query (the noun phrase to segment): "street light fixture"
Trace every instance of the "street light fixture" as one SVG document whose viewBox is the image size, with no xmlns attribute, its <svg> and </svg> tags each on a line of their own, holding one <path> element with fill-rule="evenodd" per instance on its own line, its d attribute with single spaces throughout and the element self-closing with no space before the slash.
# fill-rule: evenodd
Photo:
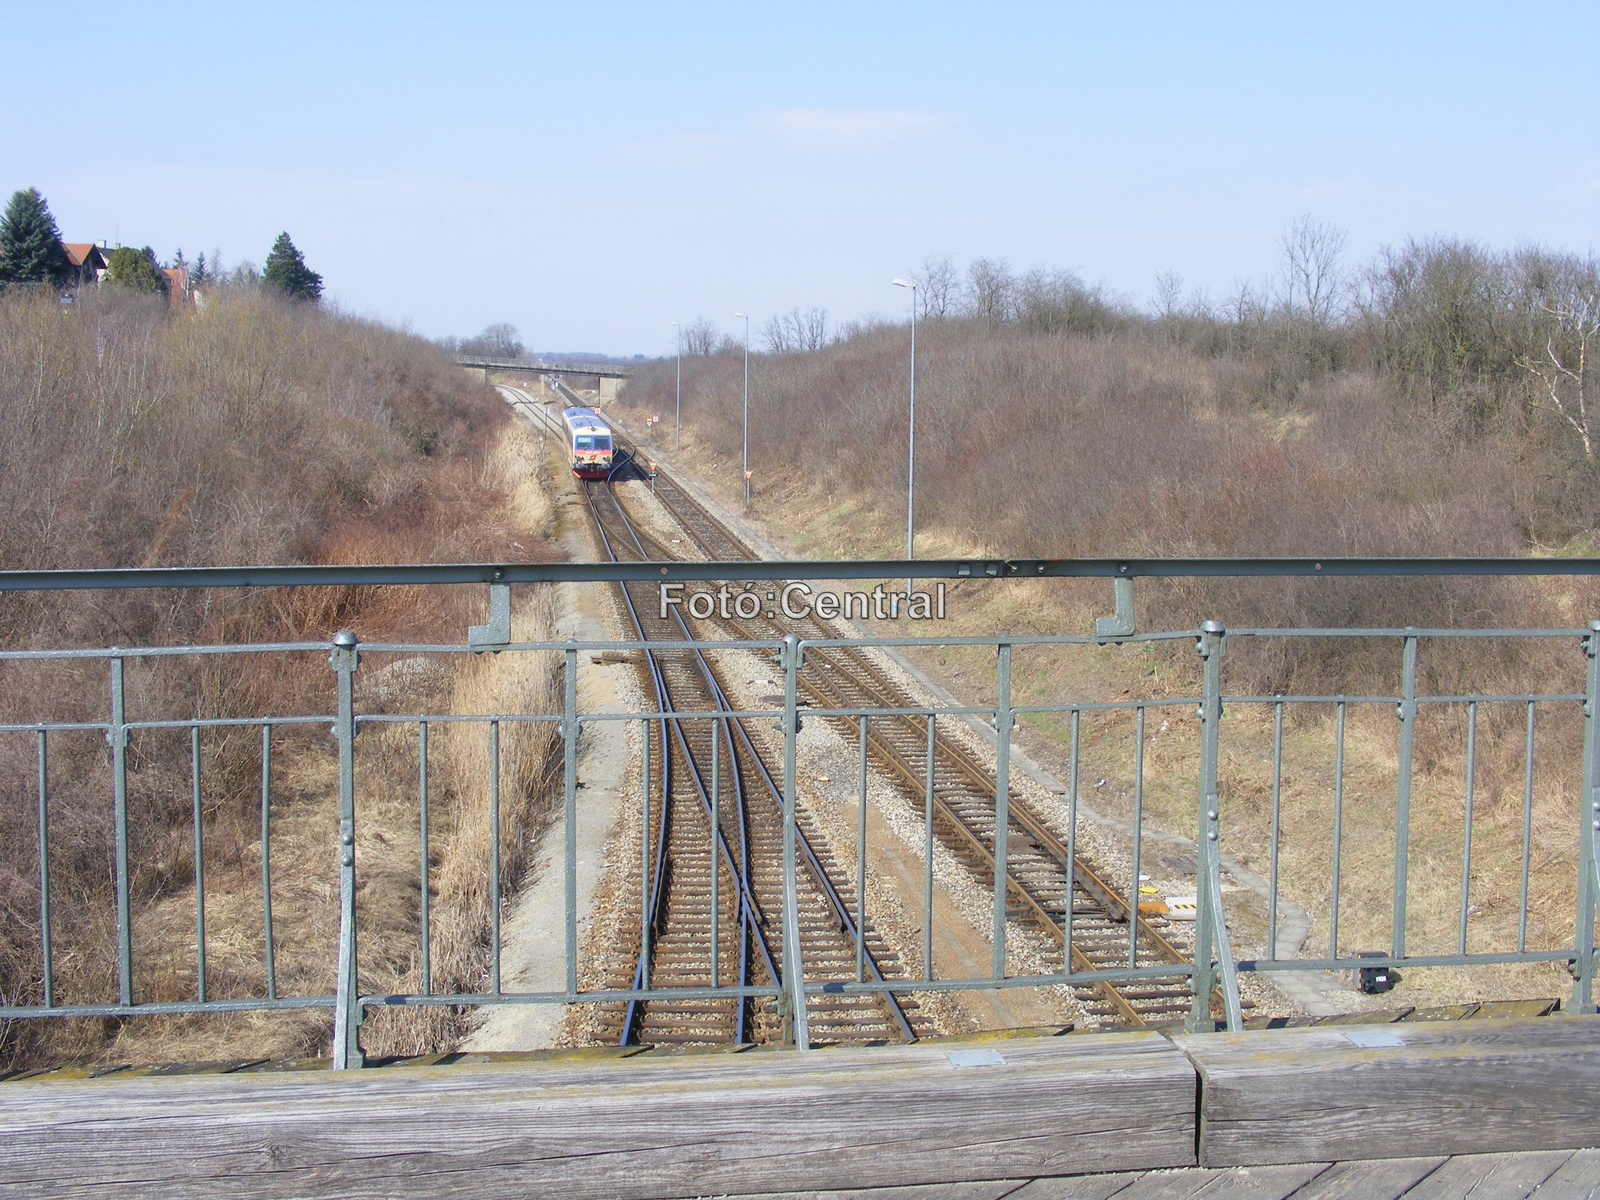
<svg viewBox="0 0 1600 1200">
<path fill-rule="evenodd" d="M 917 283 L 897 278 L 892 281 L 895 286 L 911 289 L 912 294 L 911 317 L 909 420 L 908 425 L 908 467 L 907 540 L 906 557 L 908 561 L 913 558 L 914 540 L 914 479 L 915 457 L 915 410 Z M 907 600 L 909 605 L 913 581 L 907 578 Z"/>
<path fill-rule="evenodd" d="M 749 317 L 745 314 L 736 312 L 734 317 L 743 319 L 745 323 L 744 340 L 743 401 L 743 456 L 742 469 L 744 477 L 745 501 L 745 508 L 749 510 L 751 497 L 751 474 L 748 464 L 748 413 L 749 391 Z"/>
<path fill-rule="evenodd" d="M 682 345 L 681 334 L 681 327 L 678 321 L 669 322 L 676 329 L 676 339 L 677 347 L 676 352 L 677 368 L 675 430 L 674 448 L 675 452 L 679 449 L 680 443 L 681 414 L 681 349 Z"/>
</svg>

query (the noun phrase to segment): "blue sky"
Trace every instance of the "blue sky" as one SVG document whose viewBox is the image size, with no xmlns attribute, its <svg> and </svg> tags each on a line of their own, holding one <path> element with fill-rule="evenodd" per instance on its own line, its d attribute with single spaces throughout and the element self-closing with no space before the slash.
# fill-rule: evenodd
<svg viewBox="0 0 1600 1200">
<path fill-rule="evenodd" d="M 1600 69 L 1593 48 L 1600 4 L 868 4 L 746 5 L 508 4 L 42 5 L 0 0 L 8 73 L 0 105 L 0 189 L 39 186 L 69 240 L 110 239 L 260 262 L 278 230 L 287 229 L 341 305 L 437 336 L 508 319 L 539 349 L 667 353 L 674 321 L 703 315 L 732 330 L 737 309 L 756 318 L 814 304 L 843 319 L 905 307 L 890 281 L 933 253 L 1068 268 L 1141 301 L 1164 269 L 1215 296 L 1276 270 L 1278 237 L 1302 213 L 1347 229 L 1354 259 L 1412 235 L 1455 234 L 1502 248 L 1528 241 L 1587 253 L 1600 243 Z"/>
</svg>

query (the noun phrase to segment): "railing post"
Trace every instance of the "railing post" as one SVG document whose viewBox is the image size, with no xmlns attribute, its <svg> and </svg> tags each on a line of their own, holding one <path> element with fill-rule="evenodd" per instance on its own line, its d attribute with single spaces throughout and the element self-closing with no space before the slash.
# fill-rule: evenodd
<svg viewBox="0 0 1600 1200">
<path fill-rule="evenodd" d="M 1414 635 L 1407 635 L 1404 640 L 1402 686 L 1402 698 L 1396 713 L 1401 723 L 1399 743 L 1393 909 L 1391 955 L 1396 958 L 1404 958 L 1406 950 L 1407 881 L 1409 848 L 1409 825 L 1415 724 L 1417 712 L 1416 685 L 1418 642 Z"/>
<path fill-rule="evenodd" d="M 783 730 L 784 751 L 783 769 L 783 986 L 787 999 L 785 1041 L 802 1050 L 809 1049 L 809 1034 L 798 916 L 796 812 L 795 808 L 796 760 L 796 742 L 798 730 L 798 674 L 804 653 L 794 633 L 784 637 L 780 659 L 785 675 Z"/>
<path fill-rule="evenodd" d="M 1586 698 L 1584 706 L 1584 754 L 1580 838 L 1575 945 L 1577 960 L 1573 965 L 1574 985 L 1571 1010 L 1578 1013 L 1595 1013 L 1594 984 L 1596 969 L 1595 940 L 1595 904 L 1600 895 L 1600 882 L 1597 878 L 1597 843 L 1600 839 L 1600 738 L 1597 734 L 1597 722 L 1600 718 L 1600 621 L 1591 621 L 1582 642 L 1586 660 Z"/>
<path fill-rule="evenodd" d="M 37 813 L 38 827 L 42 987 L 43 1001 L 45 1008 L 54 1007 L 54 984 L 51 933 L 49 849 L 48 736 L 46 730 L 37 730 L 38 806 Z"/>
<path fill-rule="evenodd" d="M 1210 1012 L 1210 999 L 1217 982 L 1217 968 L 1213 961 L 1214 951 L 1222 961 L 1230 1027 L 1234 1026 L 1238 995 L 1227 941 L 1220 894 L 1218 765 L 1221 706 L 1220 667 L 1225 648 L 1225 628 L 1217 621 L 1202 622 L 1196 650 L 1203 659 L 1201 707 L 1201 756 L 1198 800 L 1196 916 L 1192 1005 L 1184 1026 L 1190 1032 L 1211 1031 L 1214 1027 Z"/>
<path fill-rule="evenodd" d="M 1011 735 L 1014 719 L 1011 707 L 1011 672 L 1012 646 L 1004 643 L 997 647 L 996 706 L 994 725 L 996 732 L 996 772 L 993 852 L 994 878 L 991 976 L 997 980 L 1004 978 L 1006 967 L 1007 901 L 1009 810 L 1009 758 Z M 1067 906 L 1071 905 L 1071 864 L 1068 870 Z M 1066 969 L 1070 971 L 1070 954 Z"/>
<path fill-rule="evenodd" d="M 577 651 L 569 637 L 565 657 L 563 718 L 559 728 L 563 743 L 564 776 L 563 791 L 564 851 L 564 912 L 566 979 L 566 993 L 571 998 L 577 993 L 576 807 L 578 738 L 580 730 L 577 714 Z M 648 828 L 643 836 L 648 843 Z"/>
<path fill-rule="evenodd" d="M 340 931 L 335 1015 L 331 1057 L 333 1069 L 359 1068 L 365 1064 L 359 1041 L 360 1010 L 355 912 L 355 828 L 353 743 L 356 732 L 353 701 L 353 676 L 360 661 L 355 634 L 341 630 L 333 639 L 330 663 L 337 676 L 337 714 L 334 730 L 338 748 L 339 802 Z"/>
<path fill-rule="evenodd" d="M 265 723 L 262 728 L 260 809 L 261 853 L 261 877 L 265 967 L 267 979 L 268 1000 L 277 1000 L 273 922 L 271 898 L 270 818 L 271 744 L 272 726 Z"/>
<path fill-rule="evenodd" d="M 132 1006 L 132 951 L 127 810 L 127 753 L 129 735 L 126 725 L 123 657 L 113 657 L 110 661 L 110 680 L 111 724 L 107 737 L 112 753 L 118 954 L 119 1003 L 124 1007 Z"/>
</svg>

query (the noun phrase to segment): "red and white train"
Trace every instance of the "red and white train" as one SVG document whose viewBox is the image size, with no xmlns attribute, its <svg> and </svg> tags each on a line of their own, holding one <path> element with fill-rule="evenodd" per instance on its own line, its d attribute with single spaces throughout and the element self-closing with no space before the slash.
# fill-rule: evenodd
<svg viewBox="0 0 1600 1200">
<path fill-rule="evenodd" d="M 575 476 L 584 479 L 602 479 L 608 477 L 613 465 L 613 443 L 612 432 L 592 409 L 585 407 L 571 407 L 563 411 L 563 421 L 566 432 L 572 470 Z"/>
</svg>

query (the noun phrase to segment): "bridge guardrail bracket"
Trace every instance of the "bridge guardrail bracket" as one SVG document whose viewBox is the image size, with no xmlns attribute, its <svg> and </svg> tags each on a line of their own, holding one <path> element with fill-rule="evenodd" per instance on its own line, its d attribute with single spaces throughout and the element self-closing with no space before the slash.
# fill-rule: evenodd
<svg viewBox="0 0 1600 1200">
<path fill-rule="evenodd" d="M 1095 622 L 1095 632 L 1098 637 L 1113 638 L 1128 637 L 1135 633 L 1133 578 L 1116 576 L 1113 580 L 1115 612 L 1113 616 L 1097 618 Z"/>
<path fill-rule="evenodd" d="M 511 642 L 511 610 L 510 585 L 505 583 L 490 583 L 490 618 L 487 624 L 470 626 L 468 632 L 468 646 L 476 652 L 501 650 Z"/>
</svg>

